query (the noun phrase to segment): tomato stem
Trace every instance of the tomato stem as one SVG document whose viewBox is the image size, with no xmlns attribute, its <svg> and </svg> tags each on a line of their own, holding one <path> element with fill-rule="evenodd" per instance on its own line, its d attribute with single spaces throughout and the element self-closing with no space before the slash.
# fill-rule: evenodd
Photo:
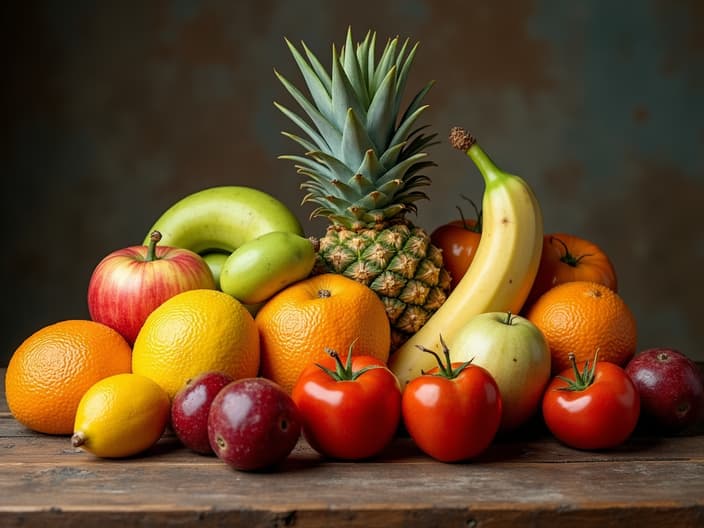
<svg viewBox="0 0 704 528">
<path fill-rule="evenodd" d="M 561 256 L 560 261 L 572 267 L 577 267 L 582 259 L 586 257 L 593 256 L 592 254 L 583 254 L 576 257 L 572 255 L 566 243 L 559 238 L 552 236 L 550 238 L 550 242 L 555 241 L 560 243 L 564 249 L 565 253 Z"/>
<path fill-rule="evenodd" d="M 335 360 L 336 366 L 334 371 L 318 363 L 316 365 L 336 381 L 356 381 L 361 375 L 369 370 L 381 367 L 378 365 L 368 365 L 357 371 L 354 371 L 352 365 L 352 352 L 356 339 L 350 345 L 344 365 L 339 355 L 335 350 L 326 347 L 325 350 Z"/>
<path fill-rule="evenodd" d="M 594 379 L 596 366 L 598 359 L 598 347 L 595 353 L 594 359 L 591 365 L 589 360 L 586 360 L 582 371 L 579 370 L 574 353 L 570 352 L 568 358 L 571 364 L 575 379 L 573 380 L 563 376 L 556 376 L 568 385 L 557 390 L 570 391 L 582 391 L 588 388 L 593 383 Z"/>
<path fill-rule="evenodd" d="M 453 379 L 459 376 L 462 371 L 472 362 L 473 358 L 463 363 L 457 367 L 453 368 L 450 356 L 450 352 L 441 334 L 439 337 L 442 348 L 445 361 L 434 351 L 421 345 L 416 345 L 416 347 L 424 352 L 432 354 L 435 358 L 439 366 L 437 374 L 432 374 L 450 379 Z M 427 374 L 422 371 L 423 376 Z"/>
<path fill-rule="evenodd" d="M 150 238 L 149 244 L 147 250 L 146 261 L 152 261 L 157 260 L 156 251 L 156 247 L 158 243 L 161 239 L 163 234 L 156 230 L 151 233 Z"/>
<path fill-rule="evenodd" d="M 457 205 L 456 207 L 458 211 L 462 222 L 463 228 L 471 232 L 477 233 L 481 233 L 482 229 L 483 211 L 478 208 L 478 207 L 472 199 L 466 196 L 461 194 L 460 196 L 471 204 L 475 212 L 476 216 L 476 221 L 474 225 L 468 226 L 465 218 L 461 208 Z"/>
</svg>

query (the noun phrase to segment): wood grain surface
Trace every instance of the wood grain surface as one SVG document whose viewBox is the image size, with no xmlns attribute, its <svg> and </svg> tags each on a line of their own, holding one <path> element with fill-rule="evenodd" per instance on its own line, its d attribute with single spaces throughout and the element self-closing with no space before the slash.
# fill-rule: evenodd
<svg viewBox="0 0 704 528">
<path fill-rule="evenodd" d="M 477 460 L 459 464 L 438 463 L 422 454 L 408 438 L 399 437 L 378 457 L 364 462 L 341 462 L 322 459 L 302 439 L 287 461 L 273 471 L 253 473 L 236 472 L 214 457 L 197 455 L 180 446 L 172 434 L 166 433 L 157 445 L 141 456 L 122 460 L 102 460 L 71 446 L 68 437 L 43 435 L 29 431 L 14 420 L 7 409 L 4 394 L 0 392 L 0 526 L 104 527 L 183 526 L 309 527 L 336 526 L 368 527 L 421 526 L 499 527 L 518 526 L 627 526 L 704 527 L 704 432 L 698 429 L 679 436 L 663 437 L 637 432 L 626 444 L 614 450 L 595 452 L 573 450 L 558 443 L 536 422 L 510 437 L 501 437 Z"/>
</svg>

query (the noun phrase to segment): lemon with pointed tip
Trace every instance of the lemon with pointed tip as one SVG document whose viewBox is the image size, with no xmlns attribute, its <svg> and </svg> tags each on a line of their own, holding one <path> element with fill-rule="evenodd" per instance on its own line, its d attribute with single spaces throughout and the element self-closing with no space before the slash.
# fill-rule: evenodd
<svg viewBox="0 0 704 528">
<path fill-rule="evenodd" d="M 81 399 L 77 410 L 73 434 L 71 441 L 73 447 L 80 447 L 102 458 L 121 458 L 136 455 L 146 450 L 157 442 L 163 433 L 168 421 L 170 409 L 170 399 L 162 387 L 147 377 L 132 373 L 124 373 L 105 378 L 91 386 Z"/>
</svg>

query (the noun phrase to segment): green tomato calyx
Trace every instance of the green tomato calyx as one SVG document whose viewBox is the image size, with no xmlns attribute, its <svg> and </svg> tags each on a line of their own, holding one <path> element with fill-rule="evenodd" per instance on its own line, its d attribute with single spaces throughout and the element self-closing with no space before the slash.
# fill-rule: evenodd
<svg viewBox="0 0 704 528">
<path fill-rule="evenodd" d="M 595 352 L 594 360 L 590 364 L 589 360 L 585 361 L 584 368 L 580 373 L 579 366 L 578 368 L 574 354 L 570 352 L 568 355 L 573 371 L 575 380 L 562 376 L 556 376 L 567 384 L 567 385 L 556 390 L 571 391 L 581 391 L 585 390 L 593 383 L 594 379 L 596 366 L 598 359 L 598 348 Z"/>
<path fill-rule="evenodd" d="M 461 194 L 462 198 L 470 203 L 475 212 L 475 221 L 474 225 L 468 225 L 462 210 L 459 206 L 455 206 L 458 211 L 462 222 L 463 228 L 471 232 L 482 234 L 482 228 L 483 212 L 476 204 L 472 199 L 466 196 Z"/>
<path fill-rule="evenodd" d="M 375 368 L 380 368 L 380 365 L 368 365 L 356 371 L 353 370 L 352 363 L 352 352 L 356 339 L 349 347 L 345 363 L 343 363 L 338 353 L 334 349 L 326 348 L 325 351 L 335 360 L 336 366 L 335 371 L 317 363 L 315 364 L 333 379 L 338 382 L 345 381 L 355 381 L 363 374 L 368 371 Z"/>
<path fill-rule="evenodd" d="M 417 348 L 424 352 L 432 354 L 435 358 L 438 364 L 438 369 L 437 373 L 431 374 L 421 371 L 421 375 L 433 375 L 447 378 L 451 380 L 457 378 L 472 362 L 473 358 L 453 368 L 450 356 L 450 351 L 441 334 L 439 338 L 443 351 L 444 361 L 436 352 L 421 345 L 416 345 Z"/>
<path fill-rule="evenodd" d="M 564 255 L 561 256 L 560 261 L 572 267 L 577 267 L 583 258 L 593 256 L 592 254 L 584 254 L 577 256 L 572 255 L 566 243 L 557 237 L 551 236 L 550 238 L 550 242 L 556 241 L 561 244 L 564 250 Z"/>
</svg>

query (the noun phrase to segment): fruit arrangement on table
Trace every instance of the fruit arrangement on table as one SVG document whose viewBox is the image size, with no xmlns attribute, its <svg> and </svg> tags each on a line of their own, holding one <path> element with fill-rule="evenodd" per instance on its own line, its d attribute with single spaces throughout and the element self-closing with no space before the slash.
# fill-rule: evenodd
<svg viewBox="0 0 704 528">
<path fill-rule="evenodd" d="M 331 69 L 327 70 L 303 42 L 301 49 L 286 41 L 309 95 L 276 71 L 276 76 L 303 112 L 297 113 L 276 102 L 276 106 L 303 134 L 284 132 L 304 153 L 283 155 L 303 177 L 304 202 L 316 205 L 311 215 L 327 218 L 331 224 L 317 239 L 304 232 L 296 214 L 275 197 L 256 188 L 234 185 L 203 189 L 180 199 L 158 217 L 140 245 L 114 251 L 96 265 L 86 292 L 91 320 L 66 320 L 38 329 L 15 350 L 5 374 L 9 410 L 20 423 L 40 433 L 69 436 L 72 445 L 102 458 L 121 458 L 148 452 L 169 427 L 194 454 L 215 455 L 238 470 L 270 468 L 286 458 L 302 435 L 325 458 L 362 461 L 378 454 L 399 434 L 408 434 L 424 453 L 444 463 L 471 460 L 483 452 L 500 432 L 515 432 L 537 415 L 560 442 L 579 449 L 607 449 L 623 443 L 645 421 L 667 434 L 693 426 L 704 414 L 704 390 L 698 366 L 683 353 L 665 347 L 637 353 L 637 325 L 630 308 L 619 295 L 615 267 L 599 245 L 571 233 L 544 234 L 541 207 L 527 180 L 500 170 L 467 130 L 452 128 L 448 142 L 473 160 L 486 185 L 476 220 L 462 218 L 428 231 L 410 221 L 432 180 L 422 172 L 433 165 L 425 149 L 439 142 L 419 121 L 428 106 L 422 102 L 433 83 L 426 84 L 404 108 L 405 87 L 418 46 L 391 38 L 378 56 L 374 32 L 356 44 L 349 30 L 343 47 L 332 49 Z"/>
</svg>

